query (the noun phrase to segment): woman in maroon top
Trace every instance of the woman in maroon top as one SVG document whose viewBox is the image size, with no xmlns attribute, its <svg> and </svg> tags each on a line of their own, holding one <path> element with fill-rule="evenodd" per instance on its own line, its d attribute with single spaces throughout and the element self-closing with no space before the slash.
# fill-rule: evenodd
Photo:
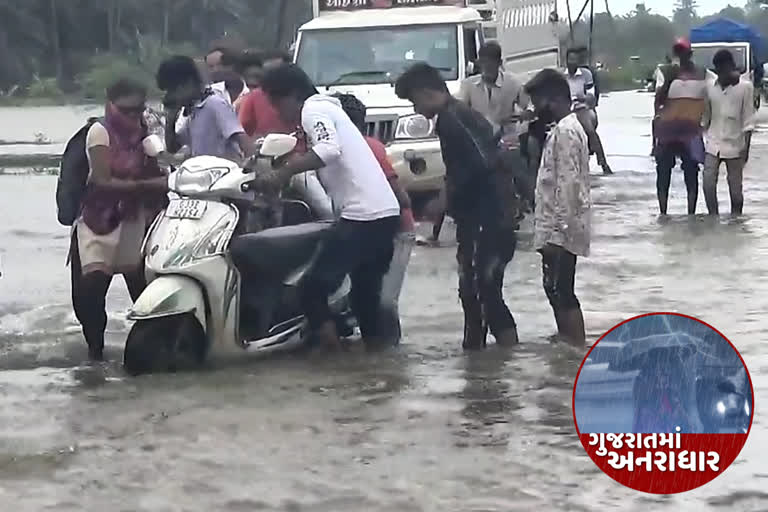
<svg viewBox="0 0 768 512">
<path fill-rule="evenodd" d="M 132 300 L 136 300 L 145 287 L 141 246 L 148 225 L 167 202 L 167 180 L 154 158 L 145 155 L 143 142 L 149 133 L 143 117 L 145 109 L 146 90 L 143 86 L 129 80 L 119 80 L 107 90 L 107 102 L 103 121 L 94 123 L 88 131 L 86 139 L 86 151 L 89 164 L 89 176 L 80 216 L 76 222 L 71 245 L 73 306 L 89 348 L 89 357 L 93 360 L 103 360 L 104 335 L 107 319 L 105 308 L 105 298 L 114 274 L 123 274 Z"/>
</svg>

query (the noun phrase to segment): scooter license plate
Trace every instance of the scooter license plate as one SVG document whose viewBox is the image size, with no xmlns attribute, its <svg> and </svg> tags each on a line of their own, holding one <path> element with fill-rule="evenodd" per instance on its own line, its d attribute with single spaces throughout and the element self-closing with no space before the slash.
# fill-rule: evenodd
<svg viewBox="0 0 768 512">
<path fill-rule="evenodd" d="M 172 200 L 169 204 L 166 211 L 166 216 L 170 218 L 187 219 L 199 220 L 205 212 L 207 205 L 205 201 L 184 199 L 182 200 Z"/>
</svg>

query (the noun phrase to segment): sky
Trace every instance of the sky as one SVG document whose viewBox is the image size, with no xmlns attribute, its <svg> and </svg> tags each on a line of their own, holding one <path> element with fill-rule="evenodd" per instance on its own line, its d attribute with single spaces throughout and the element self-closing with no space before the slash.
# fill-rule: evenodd
<svg viewBox="0 0 768 512">
<path fill-rule="evenodd" d="M 640 0 L 608 0 L 608 4 L 610 9 L 613 14 L 620 15 L 626 14 L 635 9 L 635 5 L 642 2 L 653 12 L 667 16 L 671 16 L 675 8 L 676 0 Z M 729 3 L 734 6 L 742 7 L 746 4 L 746 0 L 697 0 L 697 13 L 701 16 L 712 14 L 718 12 Z M 572 14 L 575 17 L 583 5 L 585 0 L 569 0 Z M 604 12 L 605 0 L 595 0 L 595 12 Z M 558 11 L 563 14 L 567 13 L 565 0 L 558 0 Z M 565 14 L 562 18 L 566 18 Z"/>
</svg>

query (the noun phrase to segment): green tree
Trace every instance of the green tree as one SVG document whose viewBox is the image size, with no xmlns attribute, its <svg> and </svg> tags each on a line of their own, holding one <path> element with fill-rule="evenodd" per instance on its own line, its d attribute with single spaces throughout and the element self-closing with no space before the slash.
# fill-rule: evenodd
<svg viewBox="0 0 768 512">
<path fill-rule="evenodd" d="M 697 19 L 697 15 L 696 10 L 697 6 L 695 0 L 678 0 L 676 6 L 673 16 L 673 22 L 678 28 L 682 29 L 682 34 L 687 34 L 691 27 L 695 26 Z"/>
</svg>

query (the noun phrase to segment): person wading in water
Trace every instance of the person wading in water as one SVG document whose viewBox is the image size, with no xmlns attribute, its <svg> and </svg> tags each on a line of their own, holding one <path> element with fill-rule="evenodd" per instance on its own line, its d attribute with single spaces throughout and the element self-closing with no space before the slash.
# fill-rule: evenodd
<svg viewBox="0 0 768 512">
<path fill-rule="evenodd" d="M 742 189 L 743 171 L 749 157 L 752 133 L 755 127 L 754 88 L 751 82 L 741 79 L 731 52 L 724 49 L 715 54 L 713 64 L 719 79 L 707 86 L 707 98 L 705 114 L 705 146 L 706 154 L 703 175 L 703 189 L 709 214 L 718 215 L 717 183 L 721 163 L 725 162 L 731 202 L 731 215 L 741 215 L 743 208 L 743 193 Z"/>
<path fill-rule="evenodd" d="M 569 85 L 561 73 L 551 68 L 540 72 L 526 86 L 526 92 L 530 95 L 540 121 L 551 125 L 543 148 L 535 194 L 534 247 L 542 256 L 543 287 L 553 310 L 560 338 L 577 346 L 585 345 L 585 330 L 582 310 L 574 291 L 577 256 L 588 256 L 590 244 L 591 208 L 588 138 L 575 113 L 571 112 L 571 97 Z"/>
<path fill-rule="evenodd" d="M 145 110 L 146 89 L 141 85 L 125 79 L 118 81 L 107 90 L 107 103 L 103 121 L 93 123 L 86 136 L 86 151 L 90 170 L 80 216 L 76 222 L 70 250 L 72 295 L 75 314 L 81 324 L 91 360 L 102 360 L 107 319 L 105 307 L 106 295 L 114 274 L 123 274 L 131 299 L 135 301 L 146 286 L 143 269 L 141 246 L 148 225 L 167 202 L 167 179 L 158 166 L 156 160 L 145 155 L 142 142 L 149 132 L 142 118 Z"/>
<path fill-rule="evenodd" d="M 508 193 L 507 181 L 499 171 L 501 166 L 499 140 L 490 124 L 483 115 L 451 96 L 439 71 L 427 64 L 415 64 L 403 73 L 396 83 L 395 90 L 398 97 L 412 102 L 416 112 L 430 119 L 437 117 L 436 128 L 446 169 L 446 212 L 456 221 L 457 237 L 457 258 L 459 265 L 459 292 L 465 317 L 463 344 L 464 349 L 481 349 L 485 347 L 488 328 L 499 345 L 512 346 L 518 343 L 516 323 L 503 298 L 502 287 L 505 268 L 512 259 L 517 245 L 517 231 L 521 214 L 519 197 Z"/>
<path fill-rule="evenodd" d="M 680 39 L 673 45 L 673 53 L 679 60 L 679 65 L 670 66 L 666 71 L 667 76 L 663 76 L 663 83 L 658 87 L 655 98 L 656 130 L 657 144 L 655 154 L 657 169 L 657 192 L 660 214 L 667 215 L 668 198 L 672 171 L 679 156 L 682 161 L 682 167 L 687 193 L 687 208 L 689 216 L 695 214 L 698 195 L 698 177 L 699 167 L 704 161 L 704 147 L 701 122 L 704 111 L 707 92 L 706 71 L 695 65 L 690 44 L 686 39 Z"/>
<path fill-rule="evenodd" d="M 595 82 L 591 71 L 586 66 L 582 66 L 582 48 L 570 48 L 567 52 L 567 62 L 566 77 L 571 91 L 572 107 L 584 129 L 588 137 L 590 151 L 595 153 L 599 164 L 603 170 L 603 174 L 613 174 L 607 161 L 602 142 L 597 132 L 597 118 L 595 109 L 598 100 L 595 91 Z"/>
<path fill-rule="evenodd" d="M 375 156 L 361 133 L 344 111 L 338 99 L 319 93 L 305 72 L 291 63 L 271 69 L 262 79 L 262 89 L 280 116 L 287 122 L 301 125 L 308 138 L 308 152 L 292 154 L 281 167 L 260 178 L 260 186 L 280 188 L 286 185 L 293 176 L 316 169 L 321 183 L 338 209 L 340 216 L 329 231 L 312 267 L 303 279 L 299 294 L 316 346 L 334 349 L 341 348 L 339 333 L 328 306 L 328 299 L 348 274 L 352 282 L 350 296 L 352 309 L 359 323 L 364 342 L 368 348 L 381 348 L 391 343 L 395 325 L 384 325 L 380 309 L 383 278 L 389 270 L 394 250 L 394 239 L 400 227 L 400 205 Z"/>
</svg>

